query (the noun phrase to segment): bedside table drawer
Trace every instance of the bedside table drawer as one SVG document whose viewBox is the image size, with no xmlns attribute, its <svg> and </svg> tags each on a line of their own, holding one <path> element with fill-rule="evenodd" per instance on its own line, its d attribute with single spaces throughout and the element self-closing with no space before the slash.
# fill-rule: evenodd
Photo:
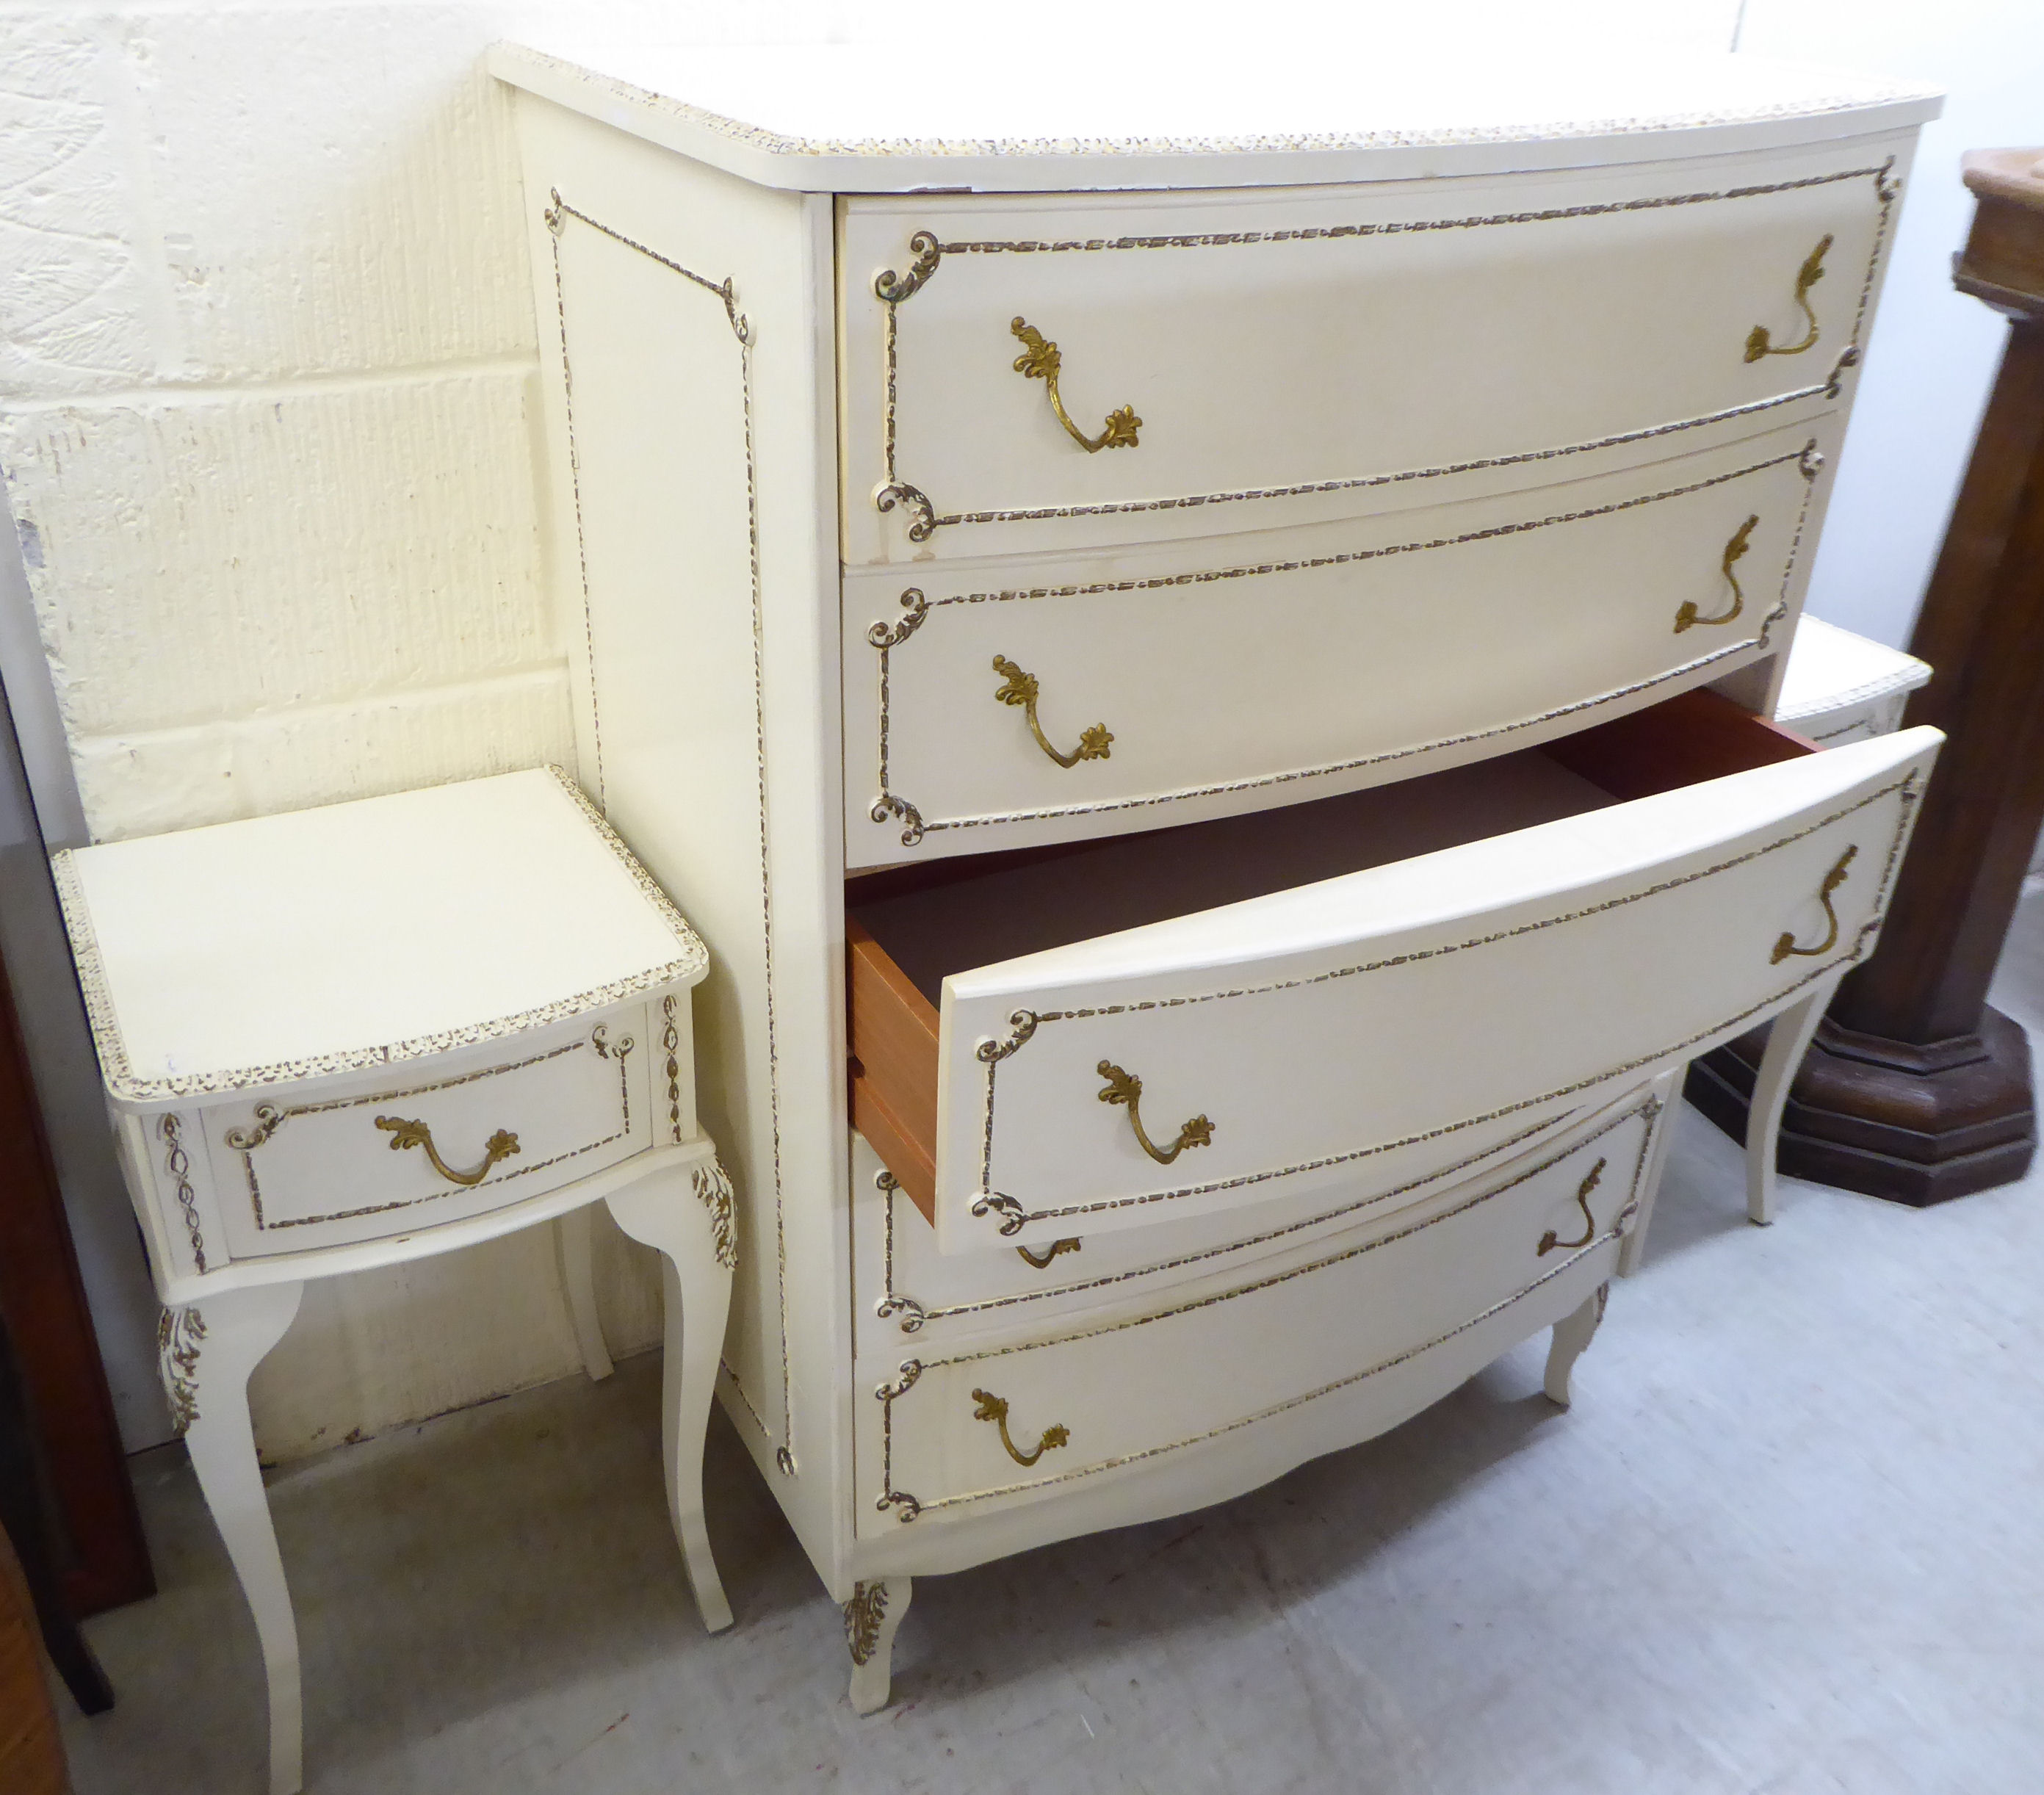
<svg viewBox="0 0 2044 1795">
<path fill-rule="evenodd" d="M 653 1143 L 647 1010 L 642 1004 L 517 1038 L 489 1055 L 452 1055 L 415 1070 L 424 1076 L 357 1079 L 300 1105 L 282 1100 L 210 1106 L 200 1115 L 231 1255 L 241 1259 L 403 1234 L 521 1202 L 613 1165 Z"/>
<path fill-rule="evenodd" d="M 1254 1203 L 1340 1181 L 1385 1190 L 1514 1147 L 1762 1018 L 1872 946 L 1920 788 L 1941 738 L 1925 729 L 1823 754 L 1700 691 L 1520 757 L 1339 799 L 1103 844 L 884 873 L 850 894 L 854 1121 L 932 1220 L 943 1252 L 1028 1245 Z M 1527 828 L 1484 805 L 1500 781 L 1519 781 Z"/>
<path fill-rule="evenodd" d="M 1346 516 L 1652 459 L 1829 403 L 1857 355 L 1900 188 L 1900 136 L 1663 166 L 1220 194 L 847 199 L 840 209 L 844 557 L 852 565 L 1151 540 Z"/>
<path fill-rule="evenodd" d="M 847 862 L 855 867 L 1095 836 L 1325 796 L 1528 746 L 1722 676 L 1781 648 L 1792 632 L 1837 425 L 1835 415 L 1701 454 L 1588 480 L 1295 531 L 1214 538 L 1055 562 L 944 563 L 915 570 L 870 569 L 847 575 L 843 648 Z"/>
<path fill-rule="evenodd" d="M 868 1533 L 1009 1502 L 1187 1448 L 1343 1392 L 1367 1393 L 1394 1409 L 1381 1426 L 1434 1399 L 1469 1373 L 1450 1369 L 1487 1328 L 1482 1359 L 1577 1304 L 1611 1275 L 1648 1170 L 1650 1131 L 1638 1117 L 1624 1129 L 1473 1186 L 1464 1185 L 1390 1228 L 1324 1242 L 1315 1250 L 1232 1282 L 1173 1293 L 1132 1313 L 1079 1322 L 1047 1338 L 946 1351 L 936 1343 L 905 1342 L 889 1362 L 878 1353 L 861 1365 L 861 1426 L 869 1430 L 872 1486 L 859 1507 L 859 1527 Z"/>
</svg>

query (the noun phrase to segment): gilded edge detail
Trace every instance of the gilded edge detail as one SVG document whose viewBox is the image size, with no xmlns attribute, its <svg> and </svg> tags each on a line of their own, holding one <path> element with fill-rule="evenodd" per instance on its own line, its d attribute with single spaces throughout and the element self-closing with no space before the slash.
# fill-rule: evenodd
<svg viewBox="0 0 2044 1795">
<path fill-rule="evenodd" d="M 843 1606 L 847 1646 L 855 1666 L 863 1666 L 870 1661 L 878 1648 L 879 1635 L 889 1601 L 885 1580 L 856 1582 L 851 1599 Z"/>
<path fill-rule="evenodd" d="M 677 940 L 679 957 L 640 973 L 537 1008 L 456 1029 L 409 1037 L 391 1044 L 221 1072 L 145 1079 L 135 1074 L 128 1055 L 74 857 L 80 850 L 60 850 L 51 856 L 53 879 L 75 955 L 94 1040 L 109 1092 L 125 1102 L 151 1102 L 180 1097 L 236 1094 L 261 1086 L 296 1082 L 440 1055 L 527 1032 L 629 999 L 667 984 L 693 985 L 708 971 L 708 952 L 700 938 L 563 769 L 550 766 L 550 771 Z"/>
<path fill-rule="evenodd" d="M 1641 1114 L 1646 1120 L 1629 1184 L 1629 1198 L 1608 1228 L 1525 1286 L 1445 1332 L 1371 1366 L 1189 1437 L 1025 1482 L 924 1501 L 892 1486 L 893 1406 L 930 1370 L 997 1359 L 1145 1327 L 1184 1314 L 1219 1306 L 1362 1257 L 1473 1210 L 1580 1153 L 1609 1129 L 1571 1143 L 1543 1162 L 1420 1221 L 1300 1266 L 1170 1307 L 1064 1335 L 986 1347 L 929 1362 L 911 1359 L 901 1361 L 897 1381 L 877 1386 L 874 1395 L 882 1405 L 882 1486 L 874 1506 L 880 1513 L 897 1508 L 901 1521 L 912 1521 L 924 1512 L 1066 1482 L 1161 1456 L 1237 1431 L 1387 1372 L 1484 1324 L 1566 1274 L 1588 1255 L 1623 1238 L 1639 1213 L 1640 1183 L 1646 1168 L 1661 1102 L 1653 1096 L 1613 1120 L 1612 1127 Z"/>
<path fill-rule="evenodd" d="M 1245 563 L 1140 579 L 950 594 L 932 601 L 917 586 L 903 590 L 900 618 L 873 621 L 865 636 L 878 655 L 878 794 L 867 813 L 873 822 L 902 821 L 901 845 L 916 848 L 931 832 L 1155 806 L 1327 777 L 1508 736 L 1631 698 L 1729 658 L 1770 645 L 1772 628 L 1788 613 L 1788 594 L 1798 564 L 1810 496 L 1807 489 L 1783 566 L 1779 598 L 1760 621 L 1759 632 L 1644 678 L 1531 715 L 1432 741 L 1382 751 L 1347 760 L 1163 793 L 1003 813 L 930 820 L 891 786 L 892 652 L 913 635 L 936 609 L 951 606 L 1102 596 L 1182 587 L 1367 563 L 1596 519 L 1711 490 L 1791 463 L 1812 485 L 1825 460 L 1813 437 L 1801 448 L 1680 486 L 1579 510 L 1500 525 L 1450 537 L 1427 539 L 1278 563 Z"/>
<path fill-rule="evenodd" d="M 165 1113 L 159 1121 L 159 1132 L 165 1145 L 165 1168 L 173 1182 L 175 1196 L 188 1236 L 197 1272 L 206 1273 L 208 1266 L 194 1190 L 190 1181 L 189 1155 L 181 1140 L 181 1122 L 175 1113 Z"/>
<path fill-rule="evenodd" d="M 590 632 L 589 598 L 565 297 L 559 247 L 567 219 L 572 217 L 720 299 L 740 350 L 738 368 L 743 417 L 752 644 L 757 803 L 761 824 L 759 863 L 766 1063 L 766 1080 L 772 1168 L 782 1436 L 773 1456 L 782 1474 L 795 1475 L 788 1337 L 786 1213 L 782 1180 L 772 882 L 767 862 L 768 773 L 764 705 L 763 625 L 757 476 L 754 446 L 751 352 L 755 338 L 748 317 L 737 309 L 734 276 L 717 283 L 568 204 L 555 189 L 543 215 L 554 240 L 553 262 L 566 421 L 578 552 L 582 554 L 586 632 Z M 771 1440 L 774 1432 L 737 1374 L 727 1366 L 732 1390 L 761 1435 Z M 592 725 L 599 759 L 598 784 L 601 787 L 601 737 L 594 695 L 595 668 L 591 652 Z"/>
<path fill-rule="evenodd" d="M 874 490 L 875 508 L 884 513 L 904 502 L 912 513 L 908 533 L 912 543 L 926 543 L 938 529 L 956 525 L 1148 511 L 1350 490 L 1554 459 L 1647 440 L 1823 396 L 1838 398 L 1842 373 L 1858 359 L 1858 341 L 1902 183 L 1892 179 L 1894 156 L 1881 164 L 1764 184 L 1511 213 L 1247 232 L 1147 235 L 1049 241 L 990 240 L 942 244 L 930 230 L 916 231 L 909 243 L 916 256 L 905 275 L 888 269 L 876 277 L 874 291 L 886 306 L 883 325 L 886 398 L 883 430 L 884 480 Z M 897 309 L 927 281 L 943 256 L 1184 249 L 1348 239 L 1561 221 L 1609 213 L 1654 210 L 1748 198 L 1862 179 L 1871 179 L 1879 215 L 1848 342 L 1825 382 L 1695 417 L 1619 432 L 1596 440 L 1430 467 L 1260 489 L 1087 505 L 1015 508 L 940 515 L 924 491 L 901 479 L 896 464 Z M 1804 302 L 1813 276 L 1798 290 Z M 1820 263 L 1828 237 L 1812 259 Z"/>
<path fill-rule="evenodd" d="M 1861 959 L 1881 925 L 1900 850 L 1920 786 L 1920 775 L 1914 771 L 1760 848 L 1593 905 L 1475 937 L 1298 978 L 1147 1001 L 1139 1005 L 1104 1005 L 1077 1010 L 1013 1013 L 1010 1026 L 1027 1017 L 1029 1026 L 1005 1043 L 982 1040 L 976 1054 L 988 1067 L 984 1090 L 980 1188 L 969 1213 L 974 1217 L 1001 1217 L 997 1232 L 1004 1240 L 1032 1225 L 1246 1187 L 1308 1171 L 1351 1163 L 1502 1119 L 1589 1090 L 1683 1052 L 1723 1030 L 1758 1017 L 1837 966 Z M 1470 950 L 1614 910 L 1757 860 L 1897 794 L 1899 814 L 1881 881 L 1850 949 L 1777 992 L 1675 1043 L 1547 1091 L 1415 1135 L 1205 1184 L 1032 1210 L 993 1187 L 992 1173 L 997 1067 L 1043 1026 L 1129 1011 L 1175 1009 L 1328 982 Z"/>
<path fill-rule="evenodd" d="M 157 1334 L 159 1368 L 176 1434 L 181 1438 L 198 1419 L 198 1363 L 207 1329 L 200 1311 L 195 1305 L 162 1310 Z"/>
</svg>

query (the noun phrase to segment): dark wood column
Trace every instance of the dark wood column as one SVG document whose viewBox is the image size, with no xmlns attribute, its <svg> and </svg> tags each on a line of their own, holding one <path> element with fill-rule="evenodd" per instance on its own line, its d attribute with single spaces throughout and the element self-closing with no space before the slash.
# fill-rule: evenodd
<svg viewBox="0 0 2044 1795">
<path fill-rule="evenodd" d="M 1986 994 L 2044 817 L 2044 149 L 1977 151 L 1963 164 L 1978 210 L 1954 283 L 2011 319 L 2007 348 L 1910 647 L 1931 666 L 1934 677 L 1910 701 L 1905 723 L 1934 725 L 1947 735 L 1876 954 L 1844 980 L 1792 1090 L 1777 1161 L 1784 1173 L 1922 1206 L 2013 1181 L 2028 1170 L 2037 1139 L 2030 1051 L 2022 1028 L 1987 1005 Z M 1763 1033 L 1714 1053 L 1691 1070 L 1688 1094 L 1721 1128 L 1741 1135 Z"/>
</svg>

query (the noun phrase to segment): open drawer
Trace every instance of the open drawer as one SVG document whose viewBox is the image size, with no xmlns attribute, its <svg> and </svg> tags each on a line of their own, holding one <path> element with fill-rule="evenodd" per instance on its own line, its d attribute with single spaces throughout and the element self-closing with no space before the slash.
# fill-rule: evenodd
<svg viewBox="0 0 2044 1795">
<path fill-rule="evenodd" d="M 1030 1244 L 1262 1202 L 1333 1182 L 1386 1189 L 1473 1170 L 1762 1020 L 1871 947 L 1940 735 L 1924 728 L 1826 753 L 1702 690 L 1527 753 L 1343 798 L 1113 840 L 938 863 L 852 880 L 847 889 L 853 1120 L 953 1253 Z"/>
</svg>

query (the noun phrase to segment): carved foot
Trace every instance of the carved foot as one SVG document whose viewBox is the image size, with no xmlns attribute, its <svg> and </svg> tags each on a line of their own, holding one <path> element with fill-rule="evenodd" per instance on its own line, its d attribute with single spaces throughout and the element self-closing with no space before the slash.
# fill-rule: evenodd
<svg viewBox="0 0 2044 1795">
<path fill-rule="evenodd" d="M 845 1631 L 852 1662 L 849 1693 L 851 1706 L 861 1715 L 872 1714 L 887 1706 L 890 1697 L 891 1653 L 895 1635 L 912 1597 L 912 1580 L 904 1576 L 856 1583 L 852 1599 L 843 1606 Z"/>
<path fill-rule="evenodd" d="M 1571 1378 L 1574 1363 L 1590 1343 L 1603 1317 L 1609 1289 L 1608 1282 L 1600 1286 L 1577 1309 L 1554 1324 L 1544 1381 L 1545 1393 L 1558 1405 L 1566 1409 L 1571 1402 Z"/>
</svg>

